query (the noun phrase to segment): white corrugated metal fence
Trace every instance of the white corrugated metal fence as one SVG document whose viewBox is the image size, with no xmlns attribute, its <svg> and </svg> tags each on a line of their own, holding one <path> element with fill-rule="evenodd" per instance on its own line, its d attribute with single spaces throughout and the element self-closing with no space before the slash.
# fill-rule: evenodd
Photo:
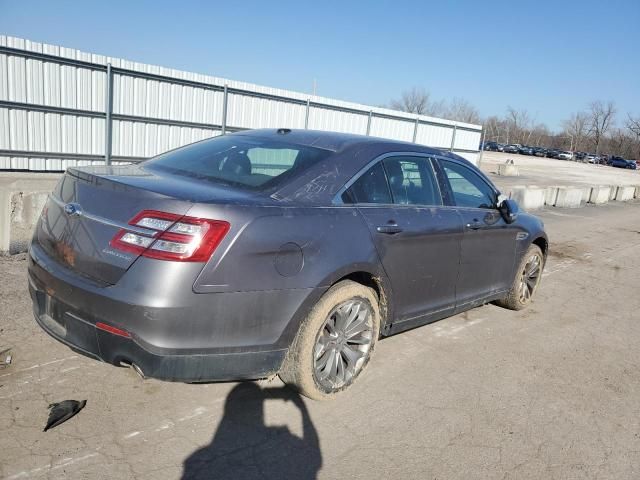
<svg viewBox="0 0 640 480">
<path fill-rule="evenodd" d="M 271 127 L 304 128 L 363 134 L 418 143 L 454 151 L 475 162 L 481 135 L 481 126 L 422 116 L 224 79 L 133 62 L 0 35 L 0 169 L 55 171 L 74 165 L 102 164 L 106 161 L 137 161 L 204 138 L 244 129 Z"/>
</svg>

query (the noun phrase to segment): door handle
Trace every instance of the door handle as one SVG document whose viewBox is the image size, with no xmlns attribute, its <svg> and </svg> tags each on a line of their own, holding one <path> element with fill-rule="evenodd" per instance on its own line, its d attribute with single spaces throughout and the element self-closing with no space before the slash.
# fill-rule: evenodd
<svg viewBox="0 0 640 480">
<path fill-rule="evenodd" d="M 385 225 L 377 226 L 376 228 L 377 232 L 387 234 L 394 234 L 402 232 L 403 230 L 401 227 L 396 224 L 391 224 L 389 225 Z"/>
<path fill-rule="evenodd" d="M 466 228 L 472 230 L 476 230 L 480 229 L 484 227 L 484 224 L 476 219 L 469 223 L 467 223 Z"/>
</svg>

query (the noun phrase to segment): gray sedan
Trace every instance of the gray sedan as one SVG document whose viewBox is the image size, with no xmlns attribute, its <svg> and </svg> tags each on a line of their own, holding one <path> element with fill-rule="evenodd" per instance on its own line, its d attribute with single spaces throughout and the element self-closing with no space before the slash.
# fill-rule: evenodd
<svg viewBox="0 0 640 480">
<path fill-rule="evenodd" d="M 133 367 L 143 376 L 190 382 L 264 378 L 275 374 L 307 396 L 321 400 L 348 388 L 367 366 L 379 338 L 417 327 L 492 301 L 511 309 L 527 307 L 540 281 L 549 243 L 540 220 L 519 211 L 514 201 L 504 199 L 488 179 L 468 161 L 452 153 L 413 144 L 359 136 L 314 131 L 281 129 L 249 131 L 208 139 L 133 165 L 69 169 L 50 195 L 37 226 L 29 252 L 29 285 L 37 322 L 49 334 L 78 352 L 115 365 Z"/>
</svg>

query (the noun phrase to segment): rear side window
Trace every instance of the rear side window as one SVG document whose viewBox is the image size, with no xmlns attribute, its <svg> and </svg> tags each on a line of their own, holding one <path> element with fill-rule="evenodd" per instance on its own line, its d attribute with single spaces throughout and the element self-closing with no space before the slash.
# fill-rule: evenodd
<svg viewBox="0 0 640 480">
<path fill-rule="evenodd" d="M 186 146 L 159 156 L 143 163 L 143 168 L 152 171 L 156 170 L 200 180 L 231 185 L 248 189 L 265 189 L 276 185 L 328 157 L 332 152 L 322 149 L 278 142 L 266 138 L 228 135 Z"/>
<path fill-rule="evenodd" d="M 355 181 L 351 187 L 341 196 L 344 203 L 360 203 L 383 204 L 391 204 L 392 200 L 391 195 L 383 167 L 381 162 L 378 162 Z"/>
<path fill-rule="evenodd" d="M 489 209 L 494 208 L 497 200 L 495 193 L 491 187 L 477 174 L 470 169 L 459 164 L 444 160 L 440 160 L 442 166 L 449 183 L 457 206 L 472 208 L 484 208 Z"/>
<path fill-rule="evenodd" d="M 389 157 L 377 163 L 361 176 L 354 183 L 342 196 L 343 202 L 348 203 L 423 205 L 441 205 L 440 191 L 435 180 L 429 160 L 424 157 L 399 156 L 395 157 Z"/>
</svg>

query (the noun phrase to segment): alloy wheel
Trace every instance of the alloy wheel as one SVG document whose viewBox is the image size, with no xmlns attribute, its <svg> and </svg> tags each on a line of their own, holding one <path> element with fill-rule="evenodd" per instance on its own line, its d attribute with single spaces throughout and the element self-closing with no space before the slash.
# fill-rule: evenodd
<svg viewBox="0 0 640 480">
<path fill-rule="evenodd" d="M 368 360 L 373 342 L 373 312 L 368 302 L 360 299 L 350 299 L 334 308 L 327 317 L 317 337 L 313 352 L 314 358 L 314 375 L 318 384 L 328 391 L 333 391 L 341 388 L 352 382 L 362 369 Z"/>
<path fill-rule="evenodd" d="M 531 299 L 539 282 L 542 269 L 542 259 L 539 254 L 533 254 L 527 261 L 522 272 L 519 293 L 520 302 L 524 304 L 528 303 Z"/>
</svg>

